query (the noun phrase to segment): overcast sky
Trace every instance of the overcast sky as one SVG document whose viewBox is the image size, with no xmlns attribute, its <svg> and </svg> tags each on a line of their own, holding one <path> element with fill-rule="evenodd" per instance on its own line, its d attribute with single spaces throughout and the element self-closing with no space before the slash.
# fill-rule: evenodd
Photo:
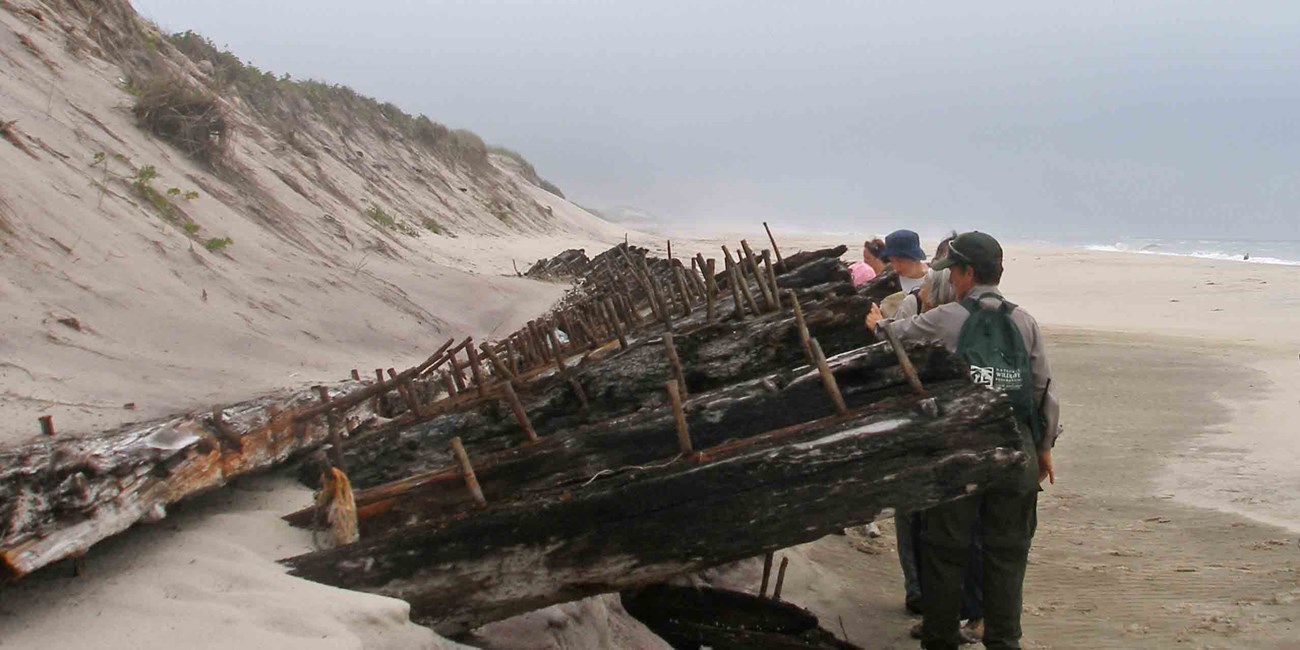
<svg viewBox="0 0 1300 650">
<path fill-rule="evenodd" d="M 340 83 L 520 151 L 575 201 L 591 206 L 631 205 L 686 224 L 744 223 L 883 232 L 900 226 L 923 230 L 980 228 L 1010 239 L 1085 239 L 1108 243 L 1122 236 L 1300 239 L 1300 2 L 1047 2 L 1042 0 L 929 3 L 627 0 L 620 2 L 439 2 L 419 0 L 134 0 L 138 10 L 172 32 L 192 28 L 263 69 Z"/>
</svg>

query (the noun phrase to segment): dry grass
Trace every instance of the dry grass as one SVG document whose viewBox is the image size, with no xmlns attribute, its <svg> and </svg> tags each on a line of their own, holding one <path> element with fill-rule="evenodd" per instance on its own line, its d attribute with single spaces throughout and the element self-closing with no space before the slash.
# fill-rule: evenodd
<svg viewBox="0 0 1300 650">
<path fill-rule="evenodd" d="M 222 102 L 209 91 L 192 85 L 183 79 L 175 76 L 160 76 L 138 86 L 139 92 L 133 111 L 140 125 L 155 135 L 171 143 L 193 158 L 214 165 L 220 163 L 224 154 L 232 123 Z"/>
</svg>

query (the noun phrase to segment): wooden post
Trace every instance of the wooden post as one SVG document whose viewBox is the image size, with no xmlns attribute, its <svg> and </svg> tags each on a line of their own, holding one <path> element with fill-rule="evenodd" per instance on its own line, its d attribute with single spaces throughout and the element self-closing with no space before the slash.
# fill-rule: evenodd
<svg viewBox="0 0 1300 650">
<path fill-rule="evenodd" d="M 514 379 L 514 375 L 507 365 L 498 356 L 489 343 L 485 342 L 479 346 L 482 351 L 488 358 L 493 367 L 496 374 L 504 380 L 507 381 Z"/>
<path fill-rule="evenodd" d="M 482 373 L 481 364 L 481 360 L 471 338 L 468 338 L 465 347 L 473 380 L 480 397 L 485 397 L 487 392 L 487 386 Z"/>
<path fill-rule="evenodd" d="M 693 447 L 683 407 L 682 399 L 677 381 L 671 380 L 664 383 L 670 399 L 676 424 L 679 452 L 684 456 L 690 457 L 693 453 Z"/>
<path fill-rule="evenodd" d="M 466 386 L 462 372 L 462 367 L 457 358 L 457 354 L 458 350 L 452 349 L 449 354 L 450 371 L 458 392 L 466 390 Z"/>
<path fill-rule="evenodd" d="M 623 256 L 627 264 L 629 271 L 645 293 L 650 306 L 651 311 L 656 319 L 662 319 L 659 308 L 655 302 L 655 298 L 650 279 L 642 276 L 626 246 L 619 249 Z"/>
<path fill-rule="evenodd" d="M 846 414 L 848 410 L 838 386 L 837 382 L 816 339 L 810 339 L 810 344 L 822 382 L 826 391 L 834 403 L 837 414 L 842 415 Z"/>
<path fill-rule="evenodd" d="M 325 412 L 331 448 L 329 453 L 331 465 L 346 473 L 345 459 L 341 427 L 337 416 L 332 409 Z M 331 400 L 328 388 L 322 385 L 314 387 L 322 404 L 329 404 Z"/>
<path fill-rule="evenodd" d="M 684 273 L 681 267 L 677 266 L 671 267 L 682 303 L 683 318 L 689 317 L 692 310 L 692 302 L 686 288 Z"/>
<path fill-rule="evenodd" d="M 886 338 L 893 349 L 898 359 L 900 367 L 908 381 L 914 393 L 924 397 L 927 393 L 914 366 L 911 361 L 897 335 L 893 333 L 889 327 L 878 328 L 878 330 L 883 329 Z"/>
<path fill-rule="evenodd" d="M 726 273 L 728 283 L 730 287 L 734 305 L 734 309 L 733 316 L 738 320 L 744 321 L 745 317 L 745 310 L 743 298 L 739 288 L 739 282 L 734 264 L 729 259 L 725 259 Z"/>
<path fill-rule="evenodd" d="M 763 222 L 763 224 L 768 236 L 777 260 L 777 264 L 783 264 L 783 258 L 781 254 L 770 229 L 768 226 L 767 222 Z"/>
<path fill-rule="evenodd" d="M 383 403 L 383 399 L 384 393 L 376 393 L 371 402 L 373 412 L 378 416 L 382 415 L 381 411 Z M 384 384 L 385 382 L 383 371 L 381 368 L 376 368 L 375 371 L 376 380 L 377 384 Z"/>
<path fill-rule="evenodd" d="M 480 507 L 486 507 L 486 501 L 460 437 L 454 437 L 451 441 L 451 447 L 465 484 L 476 504 Z"/>
<path fill-rule="evenodd" d="M 629 345 L 625 334 L 625 330 L 617 311 L 613 298 L 606 298 L 602 305 L 608 311 L 610 318 L 615 328 L 615 333 L 619 341 L 620 349 L 627 349 Z"/>
<path fill-rule="evenodd" d="M 52 420 L 52 415 L 43 415 L 38 418 L 42 434 L 47 437 L 55 437 L 55 431 Z"/>
<path fill-rule="evenodd" d="M 773 552 L 769 552 L 765 554 L 759 597 L 766 597 L 767 590 L 774 556 Z"/>
<path fill-rule="evenodd" d="M 787 557 L 783 556 L 782 560 L 779 567 L 776 581 L 772 597 L 775 600 L 780 600 L 784 579 L 789 561 Z"/>
<path fill-rule="evenodd" d="M 520 370 L 518 358 L 513 341 L 514 339 L 513 334 L 505 340 L 506 351 L 511 370 L 514 375 L 518 375 Z"/>
<path fill-rule="evenodd" d="M 748 286 L 748 283 L 745 277 L 738 261 L 731 265 L 733 277 L 733 294 L 737 289 L 752 313 L 756 315 L 761 313 L 755 300 Z M 730 252 L 724 245 L 722 249 L 729 262 L 731 258 Z"/>
<path fill-rule="evenodd" d="M 671 240 L 667 240 L 667 257 L 671 263 L 673 258 Z"/>
<path fill-rule="evenodd" d="M 419 417 L 423 416 L 418 400 L 415 395 L 413 386 L 408 378 L 398 383 L 397 387 L 399 394 L 407 404 L 409 410 L 414 416 Z M 388 372 L 390 379 L 398 379 L 398 374 L 394 368 L 389 368 Z"/>
<path fill-rule="evenodd" d="M 538 442 L 538 437 L 529 420 L 522 404 L 512 386 L 508 381 L 503 386 L 504 395 L 513 414 L 520 427 L 524 432 L 529 442 Z"/>
<path fill-rule="evenodd" d="M 548 325 L 547 332 L 550 342 L 554 352 L 554 357 L 557 368 L 560 372 L 566 371 L 566 366 L 564 358 L 565 354 L 563 351 L 554 327 Z"/>
<path fill-rule="evenodd" d="M 795 291 L 793 290 L 787 290 L 787 298 L 791 304 L 795 316 L 800 342 L 810 365 L 816 365 L 816 359 L 812 351 L 809 332 L 805 322 L 802 310 Z"/>
<path fill-rule="evenodd" d="M 767 283 L 763 274 L 760 270 L 756 258 L 746 240 L 741 239 L 741 244 L 744 254 L 744 258 L 743 262 L 748 268 L 758 285 L 759 291 L 763 298 L 766 312 L 775 310 L 775 305 L 771 290 L 767 287 Z"/>
<path fill-rule="evenodd" d="M 358 369 L 354 368 L 351 371 L 351 376 L 354 381 L 360 381 L 361 377 Z"/>
<path fill-rule="evenodd" d="M 716 316 L 717 287 L 715 276 L 715 260 L 711 258 L 706 261 L 705 269 L 706 297 L 706 310 L 707 322 L 711 324 L 715 322 Z"/>
<path fill-rule="evenodd" d="M 454 398 L 458 392 L 452 379 L 449 371 L 441 373 L 441 377 L 449 398 Z"/>
<path fill-rule="evenodd" d="M 753 294 L 750 289 L 748 280 L 745 275 L 743 268 L 743 264 L 739 261 L 733 266 L 733 270 L 740 293 L 751 313 L 758 315 L 762 313 Z"/>
<path fill-rule="evenodd" d="M 765 269 L 767 281 L 770 286 L 773 299 L 773 306 L 778 312 L 781 308 L 780 292 L 777 286 L 776 276 L 769 251 L 763 250 L 761 255 Z"/>
<path fill-rule="evenodd" d="M 674 380 L 679 384 L 681 399 L 687 399 L 689 395 L 686 384 L 681 364 L 674 345 L 674 338 L 671 332 L 664 334 L 663 339 L 671 371 L 672 371 Z"/>
</svg>

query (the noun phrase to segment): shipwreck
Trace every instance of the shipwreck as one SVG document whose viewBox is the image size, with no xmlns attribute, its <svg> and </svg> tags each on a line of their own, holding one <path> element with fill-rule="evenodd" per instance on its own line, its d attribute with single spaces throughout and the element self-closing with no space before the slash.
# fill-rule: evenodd
<svg viewBox="0 0 1300 650">
<path fill-rule="evenodd" d="M 841 260 L 844 246 L 782 257 L 777 248 L 755 252 L 745 241 L 717 259 L 654 257 L 645 249 L 622 243 L 592 258 L 575 249 L 533 264 L 523 275 L 573 284 L 568 296 L 548 313 L 498 341 L 447 340 L 417 367 L 352 370 L 352 378 L 299 393 L 277 395 L 85 438 L 48 440 L 0 452 L 0 578 L 15 580 L 52 563 L 81 557 L 90 546 L 133 525 L 165 517 L 167 506 L 238 476 L 294 462 L 313 449 L 327 447 L 329 464 L 350 479 L 359 540 L 282 560 L 292 574 L 314 581 L 409 601 L 413 619 L 448 635 L 548 605 L 620 591 L 680 645 L 740 646 L 790 631 L 789 647 L 852 647 L 810 627 L 799 608 L 762 610 L 735 593 L 678 592 L 661 584 L 677 576 L 803 543 L 894 511 L 924 508 L 977 491 L 1024 462 L 1008 400 L 970 383 L 963 366 L 941 346 L 872 342 L 862 323 L 871 305 L 899 289 L 891 272 L 855 289 Z M 738 613 L 785 623 L 734 627 L 687 621 L 679 611 Z M 326 518 L 316 504 L 284 517 L 292 526 L 319 526 Z M 314 484 L 320 474 L 304 468 L 303 479 Z"/>
</svg>

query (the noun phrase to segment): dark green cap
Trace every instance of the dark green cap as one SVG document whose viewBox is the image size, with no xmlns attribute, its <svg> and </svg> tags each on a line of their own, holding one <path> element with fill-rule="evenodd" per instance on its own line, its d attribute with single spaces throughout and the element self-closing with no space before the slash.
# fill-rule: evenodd
<svg viewBox="0 0 1300 650">
<path fill-rule="evenodd" d="M 932 270 L 940 270 L 951 267 L 957 264 L 990 264 L 1001 263 L 1003 259 L 1003 251 L 997 240 L 990 235 L 975 231 L 960 234 L 950 242 L 948 256 L 931 264 Z"/>
</svg>

